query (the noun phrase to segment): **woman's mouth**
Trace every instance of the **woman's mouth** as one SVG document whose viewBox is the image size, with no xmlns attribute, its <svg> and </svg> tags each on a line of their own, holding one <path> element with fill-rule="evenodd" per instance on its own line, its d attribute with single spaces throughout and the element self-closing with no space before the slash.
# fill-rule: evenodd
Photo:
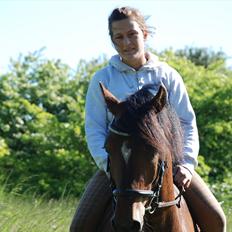
<svg viewBox="0 0 232 232">
<path fill-rule="evenodd" d="M 124 54 L 125 54 L 129 55 L 134 53 L 135 51 L 135 49 L 126 49 L 125 51 L 124 49 Z"/>
</svg>

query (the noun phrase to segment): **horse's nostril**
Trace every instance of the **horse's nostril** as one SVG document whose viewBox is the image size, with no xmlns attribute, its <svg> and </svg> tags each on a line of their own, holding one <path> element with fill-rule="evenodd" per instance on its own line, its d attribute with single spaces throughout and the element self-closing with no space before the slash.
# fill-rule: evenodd
<svg viewBox="0 0 232 232">
<path fill-rule="evenodd" d="M 116 231 L 116 225 L 114 220 L 111 221 L 113 231 Z"/>
<path fill-rule="evenodd" d="M 112 223 L 112 228 L 114 232 L 132 232 L 132 231 L 134 232 L 138 232 L 142 231 L 141 224 L 141 223 L 135 220 L 123 225 L 121 224 L 117 224 L 114 219 L 110 222 Z"/>
<path fill-rule="evenodd" d="M 139 231 L 137 232 L 141 231 L 141 223 L 137 221 L 133 221 L 133 223 L 132 227 L 133 231 Z"/>
</svg>

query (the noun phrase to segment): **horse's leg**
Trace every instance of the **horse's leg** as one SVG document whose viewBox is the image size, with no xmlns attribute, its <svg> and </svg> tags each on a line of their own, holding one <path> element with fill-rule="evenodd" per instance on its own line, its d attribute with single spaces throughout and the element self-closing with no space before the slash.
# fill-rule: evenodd
<svg viewBox="0 0 232 232">
<path fill-rule="evenodd" d="M 191 213 L 194 220 L 199 226 L 202 231 L 219 232 L 225 232 L 226 230 L 226 220 L 225 215 L 220 205 L 212 193 L 199 175 L 195 172 L 192 179 L 190 187 L 188 188 L 184 194 L 184 196 L 189 207 Z"/>
<path fill-rule="evenodd" d="M 93 232 L 97 231 L 97 229 L 102 219 L 102 217 L 109 201 L 111 200 L 112 194 L 109 183 L 109 180 L 106 175 L 104 171 L 98 171 L 92 178 L 89 182 L 81 199 L 71 224 L 70 229 L 71 232 Z"/>
</svg>

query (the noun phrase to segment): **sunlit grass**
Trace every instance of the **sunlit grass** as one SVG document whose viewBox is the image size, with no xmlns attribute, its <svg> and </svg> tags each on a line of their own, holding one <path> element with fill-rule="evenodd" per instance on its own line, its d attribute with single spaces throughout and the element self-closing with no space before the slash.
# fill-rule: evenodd
<svg viewBox="0 0 232 232">
<path fill-rule="evenodd" d="M 69 226 L 77 204 L 77 200 L 71 199 L 51 200 L 47 200 L 42 197 L 29 197 L 22 195 L 16 195 L 12 193 L 7 194 L 2 191 L 0 193 L 0 232 L 48 232 L 52 231 L 61 232 L 69 231 Z"/>
<path fill-rule="evenodd" d="M 77 203 L 77 199 L 71 198 L 66 198 L 58 200 L 54 200 L 52 199 L 48 200 L 44 197 L 21 195 L 14 193 L 6 193 L 0 189 L 0 231 L 3 232 L 68 232 L 69 230 L 70 223 L 75 211 Z M 224 202 L 223 207 L 227 216 L 228 228 L 227 232 L 232 232 L 232 203 L 227 202 L 227 206 Z"/>
<path fill-rule="evenodd" d="M 227 223 L 227 232 L 232 232 L 232 202 L 228 203 L 228 205 L 224 207 L 225 213 L 226 213 Z"/>
</svg>

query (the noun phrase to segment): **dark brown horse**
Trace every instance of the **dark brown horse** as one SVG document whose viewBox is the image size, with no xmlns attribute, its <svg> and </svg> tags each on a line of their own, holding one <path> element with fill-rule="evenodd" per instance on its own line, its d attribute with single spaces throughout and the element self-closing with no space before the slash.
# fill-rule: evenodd
<svg viewBox="0 0 232 232">
<path fill-rule="evenodd" d="M 120 232 L 129 231 L 133 232 L 146 231 L 178 232 L 183 231 L 189 232 L 194 231 L 193 222 L 185 201 L 174 191 L 172 166 L 182 159 L 182 149 L 183 145 L 181 127 L 178 118 L 167 102 L 167 96 L 165 88 L 160 86 L 158 92 L 155 97 L 151 92 L 152 86 L 146 86 L 125 100 L 121 102 L 115 97 L 101 84 L 100 84 L 104 98 L 108 108 L 115 117 L 109 128 L 109 134 L 105 144 L 105 148 L 109 154 L 109 159 L 111 179 L 115 205 L 112 220 L 114 231 Z M 106 228 L 101 231 L 109 231 L 112 229 Z"/>
</svg>

